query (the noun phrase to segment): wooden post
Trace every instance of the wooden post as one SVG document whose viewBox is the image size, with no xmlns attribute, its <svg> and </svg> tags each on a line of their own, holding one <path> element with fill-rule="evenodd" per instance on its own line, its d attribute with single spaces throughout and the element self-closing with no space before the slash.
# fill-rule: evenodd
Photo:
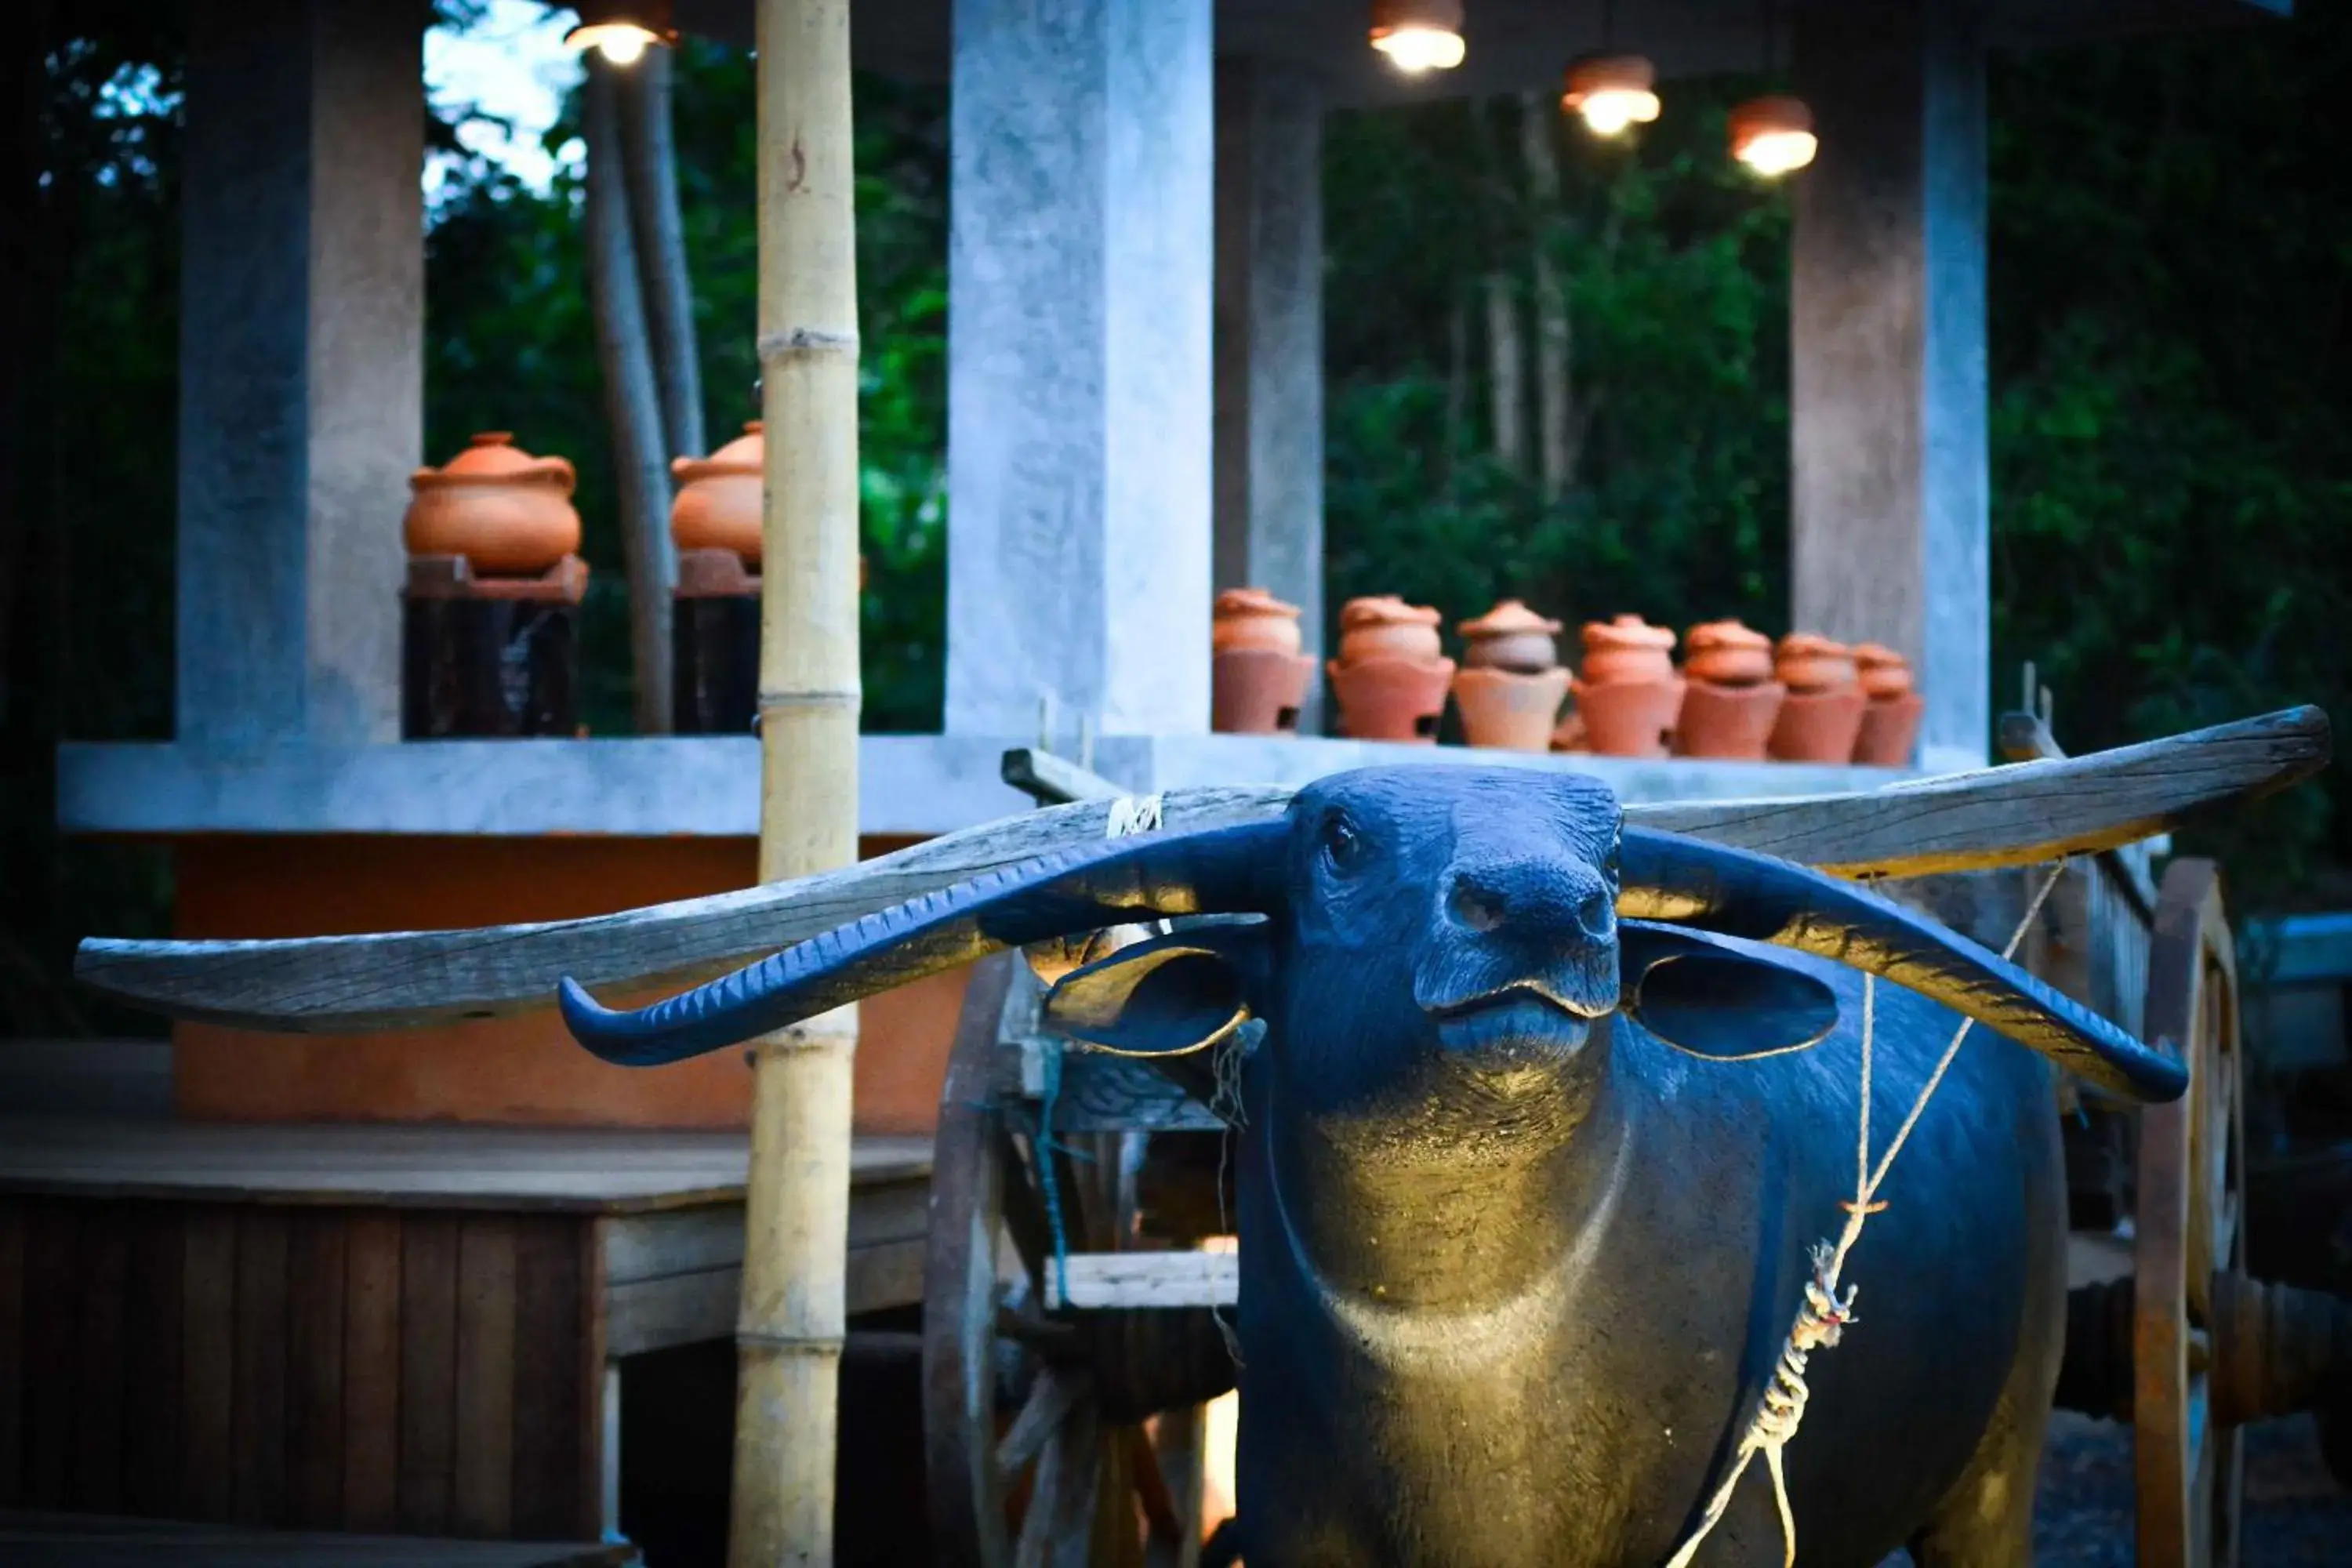
<svg viewBox="0 0 2352 1568">
<path fill-rule="evenodd" d="M 757 15 L 759 295 L 757 345 L 762 368 L 766 450 L 760 714 L 763 762 L 759 875 L 767 881 L 847 865 L 856 858 L 857 733 L 860 701 L 857 584 L 857 363 L 848 0 L 759 0 Z M 849 1006 L 757 1041 L 745 1260 L 738 1329 L 739 1384 L 730 1558 L 735 1568 L 832 1562 L 837 1373 L 844 1333 L 855 1008 Z"/>
</svg>

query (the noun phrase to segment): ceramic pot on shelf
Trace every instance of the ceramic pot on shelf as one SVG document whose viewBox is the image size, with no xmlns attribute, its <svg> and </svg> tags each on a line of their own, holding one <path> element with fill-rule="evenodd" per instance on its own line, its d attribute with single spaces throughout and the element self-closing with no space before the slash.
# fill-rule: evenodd
<svg viewBox="0 0 2352 1568">
<path fill-rule="evenodd" d="M 749 569 L 758 569 L 762 554 L 764 440 L 761 422 L 754 420 L 744 425 L 743 433 L 704 458 L 678 458 L 671 463 L 671 473 L 679 487 L 672 505 L 669 528 L 678 551 L 725 550 L 736 555 Z"/>
<path fill-rule="evenodd" d="M 1912 669 L 1904 656 L 1879 644 L 1861 644 L 1853 649 L 1859 681 L 1866 699 L 1852 760 L 1862 766 L 1903 767 L 1910 763 L 1925 701 L 1916 689 Z"/>
<path fill-rule="evenodd" d="M 1391 595 L 1351 600 L 1342 610 L 1340 654 L 1328 667 L 1328 677 L 1346 735 L 1355 739 L 1433 743 L 1455 668 L 1453 660 L 1442 657 L 1436 610 L 1410 605 Z"/>
<path fill-rule="evenodd" d="M 1220 592 L 1215 600 L 1213 625 L 1213 731 L 1224 733 L 1294 733 L 1317 661 L 1303 653 L 1298 606 L 1286 604 L 1261 588 L 1248 587 Z"/>
<path fill-rule="evenodd" d="M 1454 677 L 1453 693 L 1470 745 L 1533 752 L 1549 751 L 1570 682 L 1570 673 L 1559 665 L 1555 641 L 1561 624 L 1538 615 L 1518 600 L 1505 600 L 1484 616 L 1459 625 L 1465 642 L 1463 667 Z"/>
<path fill-rule="evenodd" d="M 1620 615 L 1609 622 L 1587 623 L 1581 633 L 1585 658 L 1573 689 L 1585 743 L 1594 754 L 1659 759 L 1667 755 L 1684 697 L 1685 682 L 1675 669 L 1670 654 L 1676 639 L 1671 628 L 1650 626 L 1635 615 Z"/>
<path fill-rule="evenodd" d="M 1776 650 L 1775 673 L 1787 690 L 1768 744 L 1769 755 L 1780 761 L 1842 763 L 1852 761 L 1867 700 L 1858 678 L 1853 654 L 1848 647 L 1819 634 L 1794 632 L 1782 638 Z"/>
<path fill-rule="evenodd" d="M 515 447 L 510 432 L 482 432 L 473 437 L 468 447 L 440 468 L 419 468 L 411 475 L 412 500 L 404 520 L 404 541 L 411 557 L 463 557 L 475 575 L 489 577 L 540 577 L 578 551 L 582 523 L 570 500 L 577 479 L 572 463 L 560 457 L 534 457 Z"/>
<path fill-rule="evenodd" d="M 1688 632 L 1684 671 L 1687 683 L 1676 731 L 1676 754 L 1701 759 L 1762 761 L 1787 690 L 1773 677 L 1772 639 L 1734 619 L 1700 624 Z"/>
</svg>

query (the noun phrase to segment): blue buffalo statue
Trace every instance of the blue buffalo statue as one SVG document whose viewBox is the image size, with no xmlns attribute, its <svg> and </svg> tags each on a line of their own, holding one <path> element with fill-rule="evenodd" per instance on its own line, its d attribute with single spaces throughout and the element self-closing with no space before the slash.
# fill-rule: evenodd
<svg viewBox="0 0 2352 1568">
<path fill-rule="evenodd" d="M 1616 797 L 1593 779 L 1515 769 L 1412 767 L 1341 773 L 1299 792 L 1282 819 L 1196 832 L 1156 832 L 1066 847 L 856 921 L 638 1012 L 607 1011 L 567 980 L 561 1001 L 574 1036 L 608 1060 L 653 1064 L 725 1046 L 991 952 L 1152 919 L 1213 915 L 1063 974 L 1045 1002 L 1051 1026 L 1088 1047 L 1176 1062 L 1196 1051 L 1240 1051 L 1239 1528 L 1249 1564 L 1581 1564 L 1654 1568 L 1674 1552 L 1725 1477 L 1803 1296 L 1810 1243 L 1837 1228 L 1853 1192 L 1863 974 L 1877 974 L 1872 1118 L 1883 1147 L 1965 1016 L 2000 1034 L 1966 1046 L 1904 1151 L 1847 1272 L 1861 1289 L 1842 1347 L 1813 1361 L 1810 1413 L 1785 1458 L 1804 1562 L 1864 1568 L 1906 1544 L 1922 1568 L 2027 1563 L 2035 1472 L 2063 1342 L 2065 1201 L 2051 1064 L 2135 1100 L 2178 1097 L 2185 1070 L 1980 947 L 1860 886 L 1759 855 L 1624 825 Z M 1700 1564 L 1779 1564 L 1781 1526 L 1759 1472 L 1699 1551 Z"/>
</svg>

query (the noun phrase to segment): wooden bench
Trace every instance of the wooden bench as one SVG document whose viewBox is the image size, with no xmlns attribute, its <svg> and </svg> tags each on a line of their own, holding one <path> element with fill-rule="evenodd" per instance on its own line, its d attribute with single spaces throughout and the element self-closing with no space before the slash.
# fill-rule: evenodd
<svg viewBox="0 0 2352 1568">
<path fill-rule="evenodd" d="M 0 1506 L 326 1531 L 507 1540 L 593 1539 L 617 1528 L 620 1357 L 732 1335 L 739 1283 L 748 1144 L 742 1134 L 413 1125 L 285 1125 L 0 1115 Z M 848 1282 L 853 1314 L 919 1300 L 930 1147 L 923 1139 L 861 1139 L 854 1156 Z"/>
</svg>

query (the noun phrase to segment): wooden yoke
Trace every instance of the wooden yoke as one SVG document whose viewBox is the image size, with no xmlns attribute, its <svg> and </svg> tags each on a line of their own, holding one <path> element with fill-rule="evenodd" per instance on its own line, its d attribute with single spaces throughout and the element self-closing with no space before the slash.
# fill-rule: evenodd
<svg viewBox="0 0 2352 1568">
<path fill-rule="evenodd" d="M 568 973 L 588 986 L 687 984 L 920 895 L 1019 864 L 1046 850 L 1102 837 L 1126 798 L 1055 805 L 929 840 L 892 855 L 809 878 L 587 919 L 454 931 L 253 942 L 84 942 L 76 971 L 90 986 L 163 1015 L 268 1030 L 337 1033 L 389 1029 L 520 1012 L 551 1005 L 557 977 Z M 2200 812 L 2286 787 L 2325 767 L 2330 750 L 2329 721 L 2318 708 L 2304 707 L 2107 752 L 1988 768 L 1856 793 L 1753 802 L 1695 802 L 1627 806 L 1628 825 L 1684 833 L 1848 876 L 1904 877 L 2030 864 L 2116 847 L 2170 829 Z M 1177 831 L 1272 819 L 1287 806 L 1288 788 L 1246 787 L 1174 790 L 1157 799 L 1163 826 Z"/>
</svg>

